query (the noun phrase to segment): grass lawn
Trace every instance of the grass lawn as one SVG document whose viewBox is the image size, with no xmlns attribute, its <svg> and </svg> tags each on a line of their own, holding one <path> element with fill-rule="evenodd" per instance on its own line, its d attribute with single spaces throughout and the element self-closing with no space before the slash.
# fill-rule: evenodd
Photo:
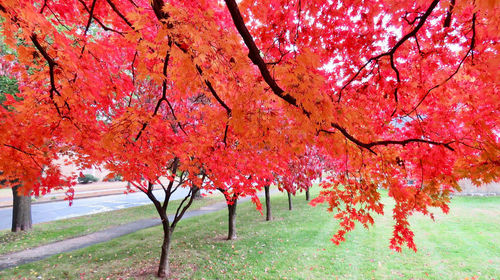
<svg viewBox="0 0 500 280">
<path fill-rule="evenodd" d="M 33 230 L 19 233 L 13 233 L 8 230 L 0 231 L 0 255 L 33 247 L 69 238 L 88 234 L 116 226 L 143 219 L 159 217 L 153 205 L 148 205 L 135 207 L 89 215 L 56 221 L 37 224 L 33 226 Z M 215 197 L 206 197 L 201 200 L 195 200 L 190 208 L 191 210 L 196 209 L 209 204 L 225 200 L 221 197 L 213 196 Z M 173 215 L 180 201 L 171 201 L 168 213 Z"/>
<path fill-rule="evenodd" d="M 411 219 L 419 250 L 416 254 L 408 249 L 399 254 L 388 249 L 392 221 L 389 209 L 385 209 L 388 215 L 376 218 L 376 225 L 368 230 L 360 228 L 349 234 L 347 241 L 339 246 L 333 245 L 329 240 L 337 226 L 331 215 L 321 206 L 314 208 L 307 205 L 303 195 L 294 198 L 294 211 L 288 211 L 286 195 L 279 194 L 272 197 L 274 221 L 266 222 L 250 203 L 243 203 L 238 206 L 238 241 L 225 241 L 227 218 L 227 210 L 181 221 L 174 235 L 171 260 L 174 278 L 185 279 L 391 279 L 471 279 L 500 279 L 500 197 L 479 198 L 473 197 L 454 197 L 449 215 L 436 214 L 436 222 L 424 217 L 416 216 Z M 159 257 L 159 248 L 162 232 L 159 226 L 137 232 L 114 240 L 69 253 L 54 256 L 43 261 L 0 272 L 0 279 L 6 278 L 73 279 L 153 279 Z"/>
</svg>

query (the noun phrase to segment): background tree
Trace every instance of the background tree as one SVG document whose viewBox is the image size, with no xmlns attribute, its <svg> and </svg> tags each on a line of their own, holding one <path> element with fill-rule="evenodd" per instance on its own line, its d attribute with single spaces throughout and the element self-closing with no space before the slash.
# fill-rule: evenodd
<svg viewBox="0 0 500 280">
<path fill-rule="evenodd" d="M 261 212 L 262 206 L 260 201 L 257 196 L 257 192 L 268 186 L 274 177 L 273 173 L 275 173 L 279 165 L 274 165 L 277 154 L 267 153 L 262 150 L 254 149 L 245 150 L 234 146 L 232 149 L 224 149 L 224 157 L 220 157 L 221 161 L 216 161 L 212 160 L 206 164 L 207 170 L 211 175 L 212 181 L 219 191 L 223 193 L 228 206 L 228 234 L 227 239 L 232 240 L 236 238 L 236 212 L 238 199 L 249 196 L 256 205 L 257 209 Z"/>
<path fill-rule="evenodd" d="M 300 192 L 304 191 L 306 194 L 306 200 L 309 200 L 309 190 L 312 186 L 314 181 L 320 177 L 323 170 L 327 170 L 324 160 L 321 159 L 318 148 L 314 146 L 307 146 L 304 150 L 299 153 L 291 154 L 287 161 L 287 170 L 284 175 L 279 177 L 278 184 L 280 190 L 287 192 L 289 210 L 293 209 L 292 197 L 299 191 Z"/>
<path fill-rule="evenodd" d="M 266 221 L 268 221 L 272 220 L 272 212 L 270 196 L 270 187 L 269 185 L 265 185 L 264 187 L 265 193 L 265 197 L 266 215 Z"/>
<path fill-rule="evenodd" d="M 12 192 L 13 197 L 12 218 L 11 232 L 15 232 L 28 230 L 32 228 L 31 205 L 31 196 L 20 193 L 18 191 L 20 184 L 19 180 L 15 179 L 9 183 L 13 183 Z M 6 95 L 10 95 L 14 100 L 18 91 L 18 86 L 17 81 L 13 75 L 13 73 L 10 73 L 11 63 L 6 61 L 0 60 L 0 104 L 4 109 L 8 110 L 8 107 L 2 103 L 7 99 Z M 9 54 L 9 51 L 2 42 L 0 45 L 0 55 L 3 56 Z M 4 178 L 3 183 L 5 184 L 6 180 Z"/>
</svg>

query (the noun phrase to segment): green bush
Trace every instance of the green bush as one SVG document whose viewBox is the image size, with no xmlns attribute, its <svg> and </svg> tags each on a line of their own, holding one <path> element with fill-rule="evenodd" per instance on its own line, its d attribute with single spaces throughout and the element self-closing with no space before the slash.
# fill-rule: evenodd
<svg viewBox="0 0 500 280">
<path fill-rule="evenodd" d="M 99 179 L 96 177 L 90 174 L 82 174 L 84 175 L 77 178 L 77 182 L 81 184 L 86 184 L 94 182 L 97 182 Z"/>
<path fill-rule="evenodd" d="M 113 182 L 119 182 L 123 181 L 123 176 L 118 174 L 117 175 L 113 176 L 115 177 L 109 178 L 106 180 L 104 181 Z"/>
</svg>

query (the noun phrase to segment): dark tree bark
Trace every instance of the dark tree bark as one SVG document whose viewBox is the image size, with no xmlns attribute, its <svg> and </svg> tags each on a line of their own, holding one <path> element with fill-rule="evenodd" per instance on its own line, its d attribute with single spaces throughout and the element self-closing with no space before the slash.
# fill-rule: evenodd
<svg viewBox="0 0 500 280">
<path fill-rule="evenodd" d="M 12 188 L 13 196 L 13 209 L 12 226 L 11 231 L 16 232 L 29 230 L 32 228 L 31 205 L 31 196 L 25 196 L 18 193 L 18 190 L 21 185 L 17 185 Z"/>
<path fill-rule="evenodd" d="M 265 195 L 266 211 L 266 221 L 270 221 L 272 218 L 271 208 L 270 193 L 270 186 L 266 186 L 264 187 L 265 191 Z"/>
<path fill-rule="evenodd" d="M 291 193 L 287 191 L 288 197 L 288 202 L 289 210 L 291 211 L 293 209 L 292 200 L 292 195 Z"/>
<path fill-rule="evenodd" d="M 160 183 L 165 195 L 163 203 L 158 200 L 153 192 L 153 183 L 148 181 L 148 189 L 139 189 L 146 194 L 153 203 L 162 221 L 163 235 L 163 240 L 161 248 L 161 253 L 157 276 L 164 278 L 168 278 L 170 273 L 169 257 L 171 246 L 172 235 L 178 222 L 179 222 L 187 210 L 192 204 L 194 200 L 194 194 L 200 189 L 195 186 L 191 187 L 189 192 L 180 203 L 177 207 L 175 214 L 171 221 L 167 215 L 167 211 L 171 196 L 182 184 L 186 182 L 186 173 L 182 172 L 178 177 L 178 181 L 172 180 L 165 186 Z M 180 161 L 176 158 L 171 166 L 172 174 L 176 174 L 179 162 Z M 177 186 L 173 186 L 175 182 Z M 202 187 L 203 183 L 204 178 L 202 180 Z"/>
<path fill-rule="evenodd" d="M 177 208 L 175 215 L 171 223 L 166 212 L 168 206 L 169 198 L 172 192 L 170 187 L 166 189 L 166 193 L 167 197 L 162 205 L 156 198 L 152 192 L 152 183 L 146 193 L 151 200 L 154 204 L 157 211 L 162 221 L 163 235 L 163 241 L 162 243 L 160 260 L 157 275 L 159 277 L 168 277 L 170 273 L 169 258 L 171 245 L 172 235 L 177 224 L 181 219 L 187 210 L 191 205 L 194 199 L 193 192 L 197 190 L 192 188 L 192 189 Z M 186 200 L 188 202 L 185 204 Z"/>
<path fill-rule="evenodd" d="M 308 187 L 305 192 L 306 197 L 306 201 L 309 201 L 310 200 L 310 196 L 309 187 Z"/>
<path fill-rule="evenodd" d="M 239 196 L 239 193 L 234 193 L 232 196 L 227 193 L 228 192 L 221 188 L 217 188 L 224 196 L 227 204 L 228 210 L 228 233 L 227 240 L 233 240 L 237 238 L 236 231 L 236 218 L 237 200 Z"/>
<path fill-rule="evenodd" d="M 233 240 L 237 238 L 236 231 L 236 215 L 237 201 L 236 199 L 231 203 L 233 204 L 228 204 L 228 235 L 227 240 Z"/>
<path fill-rule="evenodd" d="M 201 195 L 201 191 L 198 187 L 196 190 L 197 191 L 193 193 L 193 195 L 194 199 L 199 200 L 197 199 L 201 199 L 204 197 Z"/>
<path fill-rule="evenodd" d="M 169 262 L 169 257 L 172 231 L 169 224 L 168 219 L 169 218 L 165 219 L 162 218 L 162 222 L 163 232 L 164 232 L 162 245 L 161 249 L 161 253 L 158 272 L 157 273 L 158 277 L 167 277 L 170 271 Z"/>
</svg>

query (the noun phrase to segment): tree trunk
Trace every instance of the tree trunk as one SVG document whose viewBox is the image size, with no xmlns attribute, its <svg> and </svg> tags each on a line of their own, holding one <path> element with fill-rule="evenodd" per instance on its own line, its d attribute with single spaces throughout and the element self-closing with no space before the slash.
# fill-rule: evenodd
<svg viewBox="0 0 500 280">
<path fill-rule="evenodd" d="M 305 194 L 306 196 L 306 201 L 309 201 L 310 199 L 309 186 L 306 190 Z"/>
<path fill-rule="evenodd" d="M 292 197 L 291 193 L 287 191 L 288 196 L 288 200 L 289 210 L 291 211 L 293 209 L 292 204 Z"/>
<path fill-rule="evenodd" d="M 266 186 L 264 187 L 265 191 L 265 195 L 266 211 L 266 221 L 270 221 L 272 218 L 271 208 L 270 193 L 270 186 Z"/>
<path fill-rule="evenodd" d="M 163 240 L 159 265 L 159 268 L 157 274 L 158 277 L 166 277 L 168 276 L 170 272 L 169 263 L 169 256 L 170 250 L 171 236 L 172 232 L 170 231 L 169 226 L 167 221 L 164 221 L 163 224 L 164 235 Z"/>
<path fill-rule="evenodd" d="M 193 193 L 193 195 L 194 199 L 199 200 L 197 199 L 201 199 L 204 197 L 201 195 L 201 191 L 198 187 Z"/>
<path fill-rule="evenodd" d="M 13 207 L 12 226 L 11 231 L 16 232 L 29 230 L 32 228 L 31 205 L 31 196 L 26 196 L 18 194 L 18 190 L 21 185 L 17 185 L 12 188 L 13 196 Z"/>
<path fill-rule="evenodd" d="M 228 204 L 228 230 L 228 235 L 227 240 L 233 240 L 237 238 L 236 233 L 236 213 L 237 201 L 235 198 L 232 204 Z"/>
</svg>

